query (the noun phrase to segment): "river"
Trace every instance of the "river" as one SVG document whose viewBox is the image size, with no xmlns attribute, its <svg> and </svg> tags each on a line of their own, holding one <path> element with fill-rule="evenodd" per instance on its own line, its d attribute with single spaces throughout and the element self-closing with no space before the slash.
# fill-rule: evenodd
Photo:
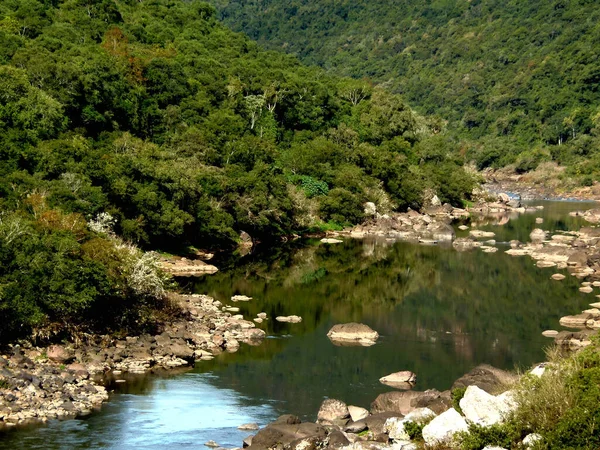
<svg viewBox="0 0 600 450">
<path fill-rule="evenodd" d="M 571 276 L 560 282 L 549 280 L 555 269 L 539 269 L 529 257 L 512 257 L 505 254 L 510 239 L 528 240 L 529 232 L 537 226 L 550 231 L 578 229 L 582 221 L 568 215 L 568 211 L 590 208 L 596 204 L 565 202 L 537 202 L 545 207 L 540 212 L 518 215 L 500 226 L 497 220 L 482 220 L 477 228 L 496 232 L 498 252 L 490 254 L 477 251 L 459 253 L 451 247 L 350 240 L 338 245 L 324 245 L 316 241 L 300 241 L 284 247 L 265 249 L 243 258 L 226 258 L 216 263 L 223 269 L 215 275 L 181 282 L 186 290 L 211 295 L 228 305 L 233 294 L 245 294 L 254 297 L 249 303 L 235 303 L 247 319 L 265 311 L 271 319 L 260 325 L 269 336 L 259 347 L 242 346 L 237 353 L 220 355 L 212 361 L 199 362 L 193 370 L 178 374 L 138 376 L 113 387 L 115 391 L 101 411 L 88 417 L 10 431 L 0 436 L 0 449 L 192 449 L 211 439 L 225 447 L 240 447 L 242 439 L 250 433 L 237 430 L 237 426 L 251 421 L 263 425 L 282 414 L 292 413 L 313 421 L 323 399 L 329 397 L 367 408 L 378 394 L 390 390 L 377 381 L 383 374 L 408 369 L 418 374 L 416 389 L 448 389 L 454 380 L 482 362 L 506 369 L 525 368 L 544 359 L 544 350 L 552 341 L 540 335 L 546 329 L 559 329 L 558 321 L 561 316 L 580 312 L 594 297 L 578 292 L 579 281 Z M 325 337 L 332 324 L 352 321 L 366 323 L 382 335 L 373 347 L 336 347 Z M 286 324 L 273 321 L 274 316 L 293 314 L 304 317 L 300 324 Z M 535 217 L 543 217 L 544 223 L 536 226 Z"/>
</svg>

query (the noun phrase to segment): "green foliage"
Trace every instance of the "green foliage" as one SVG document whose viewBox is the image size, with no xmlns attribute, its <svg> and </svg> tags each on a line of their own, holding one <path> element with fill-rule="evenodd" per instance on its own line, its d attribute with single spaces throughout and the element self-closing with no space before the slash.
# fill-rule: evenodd
<svg viewBox="0 0 600 450">
<path fill-rule="evenodd" d="M 466 391 L 466 387 L 461 387 L 463 388 L 456 388 L 451 391 L 451 396 L 452 404 L 453 408 L 457 411 L 462 414 L 462 410 L 460 406 L 460 400 L 463 398 Z"/>
<path fill-rule="evenodd" d="M 369 100 L 378 97 L 371 83 L 384 85 L 393 92 L 401 92 L 407 101 L 425 114 L 436 114 L 448 121 L 447 129 L 462 139 L 465 145 L 478 147 L 471 155 L 479 168 L 500 167 L 517 162 L 517 171 L 533 170 L 540 161 L 533 155 L 518 156 L 537 144 L 564 154 L 556 162 L 572 165 L 574 160 L 585 162 L 576 142 L 583 136 L 593 137 L 595 149 L 600 148 L 597 133 L 600 69 L 594 50 L 600 35 L 600 28 L 591 25 L 598 21 L 600 14 L 594 2 L 574 0 L 559 1 L 503 2 L 498 0 L 421 2 L 409 1 L 400 3 L 378 0 L 348 2 L 289 0 L 212 0 L 223 20 L 235 30 L 243 31 L 269 49 L 284 49 L 308 63 L 322 66 L 337 74 L 357 78 L 338 87 L 340 98 L 357 109 L 368 108 Z M 353 114 L 354 125 L 365 140 L 375 143 L 396 133 L 410 123 L 388 97 L 384 102 L 374 101 L 380 106 L 360 119 Z M 379 120 L 390 119 L 386 126 Z"/>
<path fill-rule="evenodd" d="M 301 185 L 305 192 L 308 198 L 317 197 L 315 196 L 325 195 L 329 192 L 329 188 L 327 183 L 315 179 L 309 176 L 301 176 Z"/>
<path fill-rule="evenodd" d="M 416 440 L 421 441 L 423 440 L 422 431 L 425 425 L 424 423 L 420 423 L 409 421 L 404 423 L 404 430 L 409 436 L 411 440 Z"/>
<path fill-rule="evenodd" d="M 423 187 L 440 189 L 441 198 L 456 203 L 471 190 L 460 158 L 450 157 L 443 140 L 428 142 L 426 137 L 441 131 L 438 121 L 417 116 L 400 96 L 362 81 L 331 76 L 319 68 L 302 66 L 294 57 L 262 50 L 242 34 L 233 33 L 218 22 L 214 8 L 200 1 L 159 0 L 149 2 L 8 0 L 0 3 L 0 164 L 0 207 L 7 237 L 17 222 L 25 233 L 1 245 L 0 308 L 6 315 L 0 340 L 30 332 L 32 328 L 93 317 L 100 324 L 150 324 L 153 299 L 160 290 L 152 259 L 112 240 L 121 238 L 145 249 L 172 250 L 187 246 L 233 248 L 242 229 L 262 242 L 325 222 L 331 228 L 363 220 L 363 203 L 378 194 L 400 208 L 420 205 Z M 114 218 L 110 233 L 91 226 L 102 213 Z"/>
<path fill-rule="evenodd" d="M 362 220 L 364 216 L 361 199 L 356 195 L 343 188 L 335 188 L 328 193 L 321 202 L 321 214 L 325 220 L 332 220 L 338 223 L 358 223 Z"/>
<path fill-rule="evenodd" d="M 502 424 L 498 424 L 490 426 L 483 426 L 475 424 L 470 424 L 467 432 L 460 432 L 455 440 L 460 443 L 460 449 L 465 450 L 480 450 L 487 446 L 494 446 L 504 448 L 516 448 L 524 436 L 519 428 L 510 422 Z"/>
</svg>

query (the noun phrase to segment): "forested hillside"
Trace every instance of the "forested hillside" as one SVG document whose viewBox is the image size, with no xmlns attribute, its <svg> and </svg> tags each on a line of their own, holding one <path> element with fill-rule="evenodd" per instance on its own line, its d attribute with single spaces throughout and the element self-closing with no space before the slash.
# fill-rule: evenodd
<svg viewBox="0 0 600 450">
<path fill-rule="evenodd" d="M 171 250 L 187 246 L 232 248 L 242 230 L 259 240 L 362 221 L 364 201 L 374 201 L 381 211 L 420 205 L 426 187 L 435 190 L 442 200 L 458 204 L 472 189 L 472 180 L 463 170 L 454 142 L 445 137 L 438 122 L 415 114 L 399 96 L 347 79 L 332 77 L 320 69 L 303 67 L 294 57 L 262 50 L 243 35 L 232 32 L 218 22 L 214 9 L 206 3 L 171 0 L 135 1 L 39 0 L 5 0 L 0 3 L 0 309 L 0 341 L 45 324 L 141 327 L 153 323 L 152 308 L 165 295 L 154 257 L 135 248 Z"/>
<path fill-rule="evenodd" d="M 449 128 L 464 141 L 463 152 L 481 168 L 516 163 L 518 172 L 533 169 L 541 162 L 551 160 L 570 167 L 570 174 L 585 184 L 590 184 L 600 171 L 599 142 L 597 132 L 600 116 L 600 63 L 597 43 L 600 39 L 600 11 L 596 2 L 585 0 L 535 0 L 531 1 L 465 0 L 386 1 L 382 0 L 214 0 L 224 21 L 235 29 L 243 31 L 268 48 L 281 49 L 299 56 L 305 62 L 322 66 L 336 73 L 371 80 L 401 95 L 422 113 L 438 115 L 449 121 Z"/>
</svg>

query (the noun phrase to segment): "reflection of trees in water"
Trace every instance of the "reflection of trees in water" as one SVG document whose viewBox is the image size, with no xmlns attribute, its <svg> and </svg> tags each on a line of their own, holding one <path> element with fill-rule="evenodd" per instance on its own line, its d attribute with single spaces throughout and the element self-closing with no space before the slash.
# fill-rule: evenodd
<svg viewBox="0 0 600 450">
<path fill-rule="evenodd" d="M 224 301 L 237 292 L 255 297 L 246 304 L 237 304 L 247 318 L 265 310 L 269 316 L 295 314 L 303 316 L 301 324 L 282 324 L 270 320 L 262 324 L 270 335 L 293 334 L 289 339 L 268 339 L 259 347 L 243 347 L 238 354 L 223 355 L 212 363 L 200 365 L 200 370 L 214 370 L 219 376 L 212 381 L 219 386 L 236 389 L 254 402 L 256 398 L 282 400 L 290 412 L 314 414 L 324 395 L 334 396 L 366 406 L 378 393 L 386 390 L 376 380 L 389 372 L 406 369 L 418 373 L 418 389 L 435 387 L 443 389 L 476 364 L 485 362 L 504 368 L 530 364 L 543 357 L 541 330 L 557 326 L 559 316 L 579 308 L 584 299 L 576 295 L 576 280 L 568 279 L 561 283 L 549 283 L 550 272 L 535 268 L 529 258 L 516 259 L 501 253 L 489 255 L 478 251 L 459 253 L 450 248 L 431 247 L 399 243 L 390 246 L 357 241 L 336 245 L 311 245 L 262 255 L 229 270 L 204 279 L 195 286 L 196 292 L 210 293 Z M 369 348 L 341 348 L 333 346 L 325 336 L 331 325 L 350 321 L 366 322 L 382 335 L 379 344 Z"/>
</svg>

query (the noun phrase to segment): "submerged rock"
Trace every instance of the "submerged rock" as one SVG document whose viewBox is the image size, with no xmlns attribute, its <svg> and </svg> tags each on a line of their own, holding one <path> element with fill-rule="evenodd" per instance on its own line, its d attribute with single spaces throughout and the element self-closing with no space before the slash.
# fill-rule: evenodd
<svg viewBox="0 0 600 450">
<path fill-rule="evenodd" d="M 345 324 L 338 324 L 333 326 L 328 333 L 327 336 L 334 344 L 343 346 L 348 345 L 369 346 L 374 345 L 380 335 L 368 326 L 364 324 L 356 323 L 347 323 Z"/>
</svg>

